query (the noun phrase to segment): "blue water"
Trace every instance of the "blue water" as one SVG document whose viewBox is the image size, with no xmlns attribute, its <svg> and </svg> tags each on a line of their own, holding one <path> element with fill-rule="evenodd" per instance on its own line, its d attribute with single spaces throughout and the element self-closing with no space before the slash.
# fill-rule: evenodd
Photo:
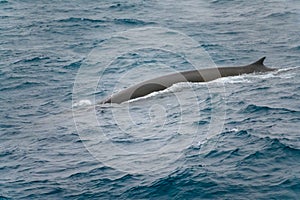
<svg viewBox="0 0 300 200">
<path fill-rule="evenodd" d="M 100 1 L 38 1 L 0 0 L 0 183 L 0 199 L 299 199 L 300 193 L 300 95 L 300 2 L 295 0 L 279 1 L 232 1 L 220 0 L 198 1 L 194 0 L 184 1 Z M 178 70 L 187 70 L 194 67 L 180 50 L 168 51 L 169 45 L 161 45 L 170 40 L 175 46 L 184 44 L 184 38 L 189 38 L 197 43 L 191 58 L 195 62 L 203 63 L 205 68 L 207 63 L 219 66 L 231 66 L 248 64 L 264 56 L 266 66 L 278 68 L 278 71 L 264 74 L 253 74 L 222 78 L 210 83 L 178 84 L 166 90 L 129 103 L 101 107 L 96 104 L 114 91 L 146 79 Z M 143 43 L 136 49 L 130 49 L 138 41 Z M 113 57 L 110 63 L 104 65 L 104 60 Z M 196 54 L 199 48 L 204 54 Z M 124 54 L 115 56 L 116 51 Z"/>
</svg>

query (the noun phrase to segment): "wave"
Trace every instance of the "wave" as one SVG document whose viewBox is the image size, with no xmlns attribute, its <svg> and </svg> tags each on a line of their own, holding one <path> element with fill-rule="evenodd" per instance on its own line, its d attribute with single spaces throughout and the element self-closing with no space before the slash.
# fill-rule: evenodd
<svg viewBox="0 0 300 200">
<path fill-rule="evenodd" d="M 63 66 L 63 68 L 68 69 L 76 69 L 80 68 L 81 64 L 82 64 L 82 60 L 78 60 L 80 61 L 73 62 L 67 65 Z"/>
<path fill-rule="evenodd" d="M 122 3 L 124 2 L 121 3 L 119 2 L 114 4 L 108 7 L 111 9 L 115 9 L 119 11 L 126 10 L 128 13 L 128 10 L 137 7 L 135 6 L 137 5 L 133 4 Z"/>
<path fill-rule="evenodd" d="M 0 195 L 0 199 L 3 200 L 11 200 L 11 198 Z M 0 3 L 1 3 L 1 2 L 0 1 Z"/>
<path fill-rule="evenodd" d="M 266 137 L 262 138 L 256 139 L 256 143 L 259 144 L 260 148 L 261 149 L 257 150 L 243 158 L 243 162 L 249 161 L 250 162 L 257 159 L 261 159 L 268 158 L 272 157 L 272 155 L 276 155 L 283 158 L 286 156 L 290 156 L 295 159 L 297 159 L 294 157 L 300 157 L 300 149 L 296 147 L 292 147 L 282 142 L 279 139 L 275 138 Z"/>
<path fill-rule="evenodd" d="M 75 17 L 71 17 L 69 18 L 57 20 L 57 22 L 64 23 L 102 23 L 100 24 L 111 23 L 127 25 L 147 25 L 156 24 L 153 22 L 147 22 L 142 20 L 131 18 L 117 18 L 113 19 L 105 18 L 104 20 L 102 19 L 81 18 L 79 18 Z"/>
<path fill-rule="evenodd" d="M 13 64 L 23 63 L 38 62 L 42 61 L 43 60 L 49 60 L 50 58 L 51 57 L 43 56 L 37 56 L 35 57 L 22 59 L 14 62 Z"/>
<path fill-rule="evenodd" d="M 141 20 L 130 18 L 121 18 L 119 19 L 114 19 L 114 21 L 116 24 L 131 25 L 152 25 L 156 23 L 152 22 L 148 22 Z"/>
<path fill-rule="evenodd" d="M 281 12 L 276 12 L 269 14 L 265 15 L 264 18 L 280 18 L 280 19 L 288 17 L 292 15 L 296 15 L 297 17 L 297 13 L 294 13 L 290 11 L 285 11 Z"/>
<path fill-rule="evenodd" d="M 98 23 L 105 23 L 106 21 L 107 20 L 96 19 L 84 18 L 70 17 L 71 18 L 61 19 L 56 21 L 66 23 L 73 22 L 71 23 L 76 22 L 83 22 Z"/>
<path fill-rule="evenodd" d="M 222 133 L 217 136 L 219 140 L 217 140 L 220 145 L 221 146 L 225 144 L 225 146 L 227 142 L 234 142 L 238 145 L 232 145 L 229 150 L 226 150 L 226 148 L 212 148 L 211 152 L 209 152 L 202 156 L 207 157 L 211 154 L 215 154 L 217 152 L 221 153 L 222 152 L 234 152 L 242 148 L 238 143 L 242 141 L 242 143 L 246 143 L 242 146 L 246 147 L 248 144 L 250 148 L 253 144 L 255 144 L 257 148 L 261 148 L 247 156 L 254 156 L 258 153 L 268 151 L 272 151 L 275 149 L 276 151 L 280 150 L 286 153 L 290 154 L 294 154 L 298 156 L 300 156 L 300 147 L 293 145 L 288 144 L 289 140 L 289 139 L 266 136 L 262 136 L 255 134 L 256 133 L 251 131 L 245 130 L 239 130 L 235 128 L 230 130 L 222 132 Z M 215 142 L 216 138 L 212 138 L 208 139 L 207 143 L 211 143 L 212 141 L 212 145 Z M 193 149 L 189 149 L 189 151 L 193 151 Z M 252 149 L 248 149 L 249 152 Z"/>
<path fill-rule="evenodd" d="M 10 84 L 9 86 L 0 88 L 0 91 L 6 91 L 20 89 L 24 89 L 40 86 L 47 86 L 47 84 L 42 82 L 26 81 L 25 82 L 17 84 Z"/>
<path fill-rule="evenodd" d="M 282 114 L 291 113 L 299 113 L 300 111 L 288 109 L 286 108 L 279 108 L 267 106 L 260 106 L 252 104 L 251 104 L 246 107 L 246 108 L 241 110 L 240 112 L 245 113 L 275 113 L 275 112 L 278 113 Z"/>
</svg>

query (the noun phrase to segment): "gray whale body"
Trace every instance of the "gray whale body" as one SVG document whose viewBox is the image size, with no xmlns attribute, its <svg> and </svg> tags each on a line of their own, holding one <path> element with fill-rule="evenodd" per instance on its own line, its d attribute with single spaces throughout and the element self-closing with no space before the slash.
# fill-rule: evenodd
<svg viewBox="0 0 300 200">
<path fill-rule="evenodd" d="M 248 65 L 243 66 L 229 67 L 211 68 L 196 70 L 179 72 L 162 76 L 145 81 L 129 87 L 117 93 L 113 94 L 108 98 L 100 102 L 100 104 L 109 103 L 121 103 L 133 99 L 144 96 L 153 92 L 163 90 L 171 86 L 176 83 L 183 82 L 206 82 L 214 80 L 218 78 L 232 76 L 237 76 L 237 75 L 253 73 L 258 72 L 263 72 L 274 71 L 275 69 L 270 68 L 266 67 L 263 63 L 266 57 L 262 57 L 262 58 L 255 62 Z"/>
</svg>

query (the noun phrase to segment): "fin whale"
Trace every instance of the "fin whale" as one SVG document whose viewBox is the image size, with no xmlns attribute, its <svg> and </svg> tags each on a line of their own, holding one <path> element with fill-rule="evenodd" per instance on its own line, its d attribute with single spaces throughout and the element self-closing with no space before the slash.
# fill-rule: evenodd
<svg viewBox="0 0 300 200">
<path fill-rule="evenodd" d="M 251 73 L 260 72 L 274 71 L 275 69 L 270 68 L 266 67 L 263 63 L 266 57 L 262 57 L 262 58 L 248 65 L 243 66 L 229 67 L 210 68 L 204 69 L 187 71 L 179 72 L 162 76 L 145 81 L 129 87 L 117 93 L 113 94 L 108 98 L 100 102 L 100 104 L 109 103 L 121 103 L 133 99 L 144 96 L 153 92 L 163 90 L 171 86 L 176 83 L 183 82 L 206 82 L 214 80 L 218 78 L 231 76 L 235 76 L 243 74 L 247 74 Z"/>
</svg>

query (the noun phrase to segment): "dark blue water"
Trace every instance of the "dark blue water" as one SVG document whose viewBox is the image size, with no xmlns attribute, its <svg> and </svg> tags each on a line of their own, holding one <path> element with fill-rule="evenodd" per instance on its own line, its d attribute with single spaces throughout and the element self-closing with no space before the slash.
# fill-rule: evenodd
<svg viewBox="0 0 300 200">
<path fill-rule="evenodd" d="M 0 180 L 0 199 L 298 199 L 300 195 L 300 95 L 300 4 L 297 0 L 277 1 L 273 0 L 260 2 L 215 0 L 205 1 L 100 1 L 21 1 L 0 0 Z M 253 74 L 222 78 L 210 83 L 178 84 L 168 89 L 125 104 L 100 107 L 95 105 L 113 92 L 143 80 L 172 72 L 204 67 L 244 65 L 253 62 L 263 56 L 267 57 L 264 65 L 280 70 L 264 74 Z"/>
</svg>

